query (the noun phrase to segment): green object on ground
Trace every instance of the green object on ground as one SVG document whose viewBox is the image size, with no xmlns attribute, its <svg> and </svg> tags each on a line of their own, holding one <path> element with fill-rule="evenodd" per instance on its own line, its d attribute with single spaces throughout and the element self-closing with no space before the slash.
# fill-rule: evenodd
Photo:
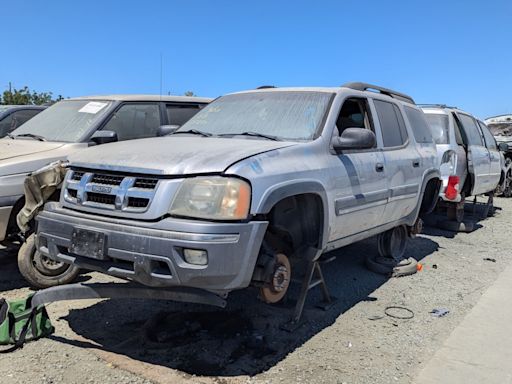
<svg viewBox="0 0 512 384">
<path fill-rule="evenodd" d="M 0 345 L 12 345 L 12 347 L 0 351 L 0 353 L 11 352 L 23 346 L 25 342 L 38 339 L 52 334 L 54 330 L 44 304 L 32 309 L 31 304 L 33 293 L 26 298 L 18 300 L 8 301 L 0 298 Z"/>
</svg>

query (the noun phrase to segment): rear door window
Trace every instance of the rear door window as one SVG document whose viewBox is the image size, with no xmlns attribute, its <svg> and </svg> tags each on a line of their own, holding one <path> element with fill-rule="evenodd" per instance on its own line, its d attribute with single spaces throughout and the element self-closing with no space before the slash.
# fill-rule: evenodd
<svg viewBox="0 0 512 384">
<path fill-rule="evenodd" d="M 374 100 L 374 104 L 376 108 L 381 128 L 384 147 L 394 147 L 401 146 L 406 143 L 408 137 L 403 117 L 399 109 L 395 104 L 379 100 Z"/>
<path fill-rule="evenodd" d="M 472 145 L 476 145 L 483 146 L 482 136 L 478 127 L 475 120 L 471 116 L 461 113 L 457 114 L 462 124 L 468 141 L 468 144 Z"/>
<path fill-rule="evenodd" d="M 200 110 L 204 106 L 197 104 L 166 104 L 166 110 L 168 121 L 170 125 L 177 125 L 181 126 L 186 122 Z"/>
</svg>

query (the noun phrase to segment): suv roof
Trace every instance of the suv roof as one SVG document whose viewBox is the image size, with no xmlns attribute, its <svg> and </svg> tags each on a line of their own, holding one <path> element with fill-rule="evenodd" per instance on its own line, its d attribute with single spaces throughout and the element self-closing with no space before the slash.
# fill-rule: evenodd
<svg viewBox="0 0 512 384">
<path fill-rule="evenodd" d="M 325 92 L 330 92 L 328 93 L 336 92 L 343 88 L 346 88 L 358 91 L 377 93 L 407 103 L 415 104 L 413 98 L 403 93 L 386 88 L 371 84 L 359 82 L 352 82 L 343 84 L 339 87 L 286 87 L 280 88 L 273 86 L 262 86 L 252 90 L 231 93 L 233 94 L 267 92 L 274 92 L 293 91 L 298 92 L 302 91 Z"/>
<path fill-rule="evenodd" d="M 120 101 L 152 101 L 175 102 L 200 102 L 207 103 L 213 100 L 210 98 L 199 97 L 179 96 L 156 95 L 140 94 L 119 94 L 115 95 L 102 95 L 90 96 L 74 97 L 67 100 L 97 100 Z"/>
</svg>

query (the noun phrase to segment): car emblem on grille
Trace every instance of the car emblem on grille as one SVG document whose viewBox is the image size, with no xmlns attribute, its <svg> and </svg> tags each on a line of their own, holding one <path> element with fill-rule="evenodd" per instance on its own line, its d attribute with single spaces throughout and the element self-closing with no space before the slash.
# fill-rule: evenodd
<svg viewBox="0 0 512 384">
<path fill-rule="evenodd" d="M 107 186 L 103 186 L 93 185 L 91 189 L 92 189 L 93 192 L 104 193 L 110 193 L 112 190 L 112 188 Z"/>
</svg>

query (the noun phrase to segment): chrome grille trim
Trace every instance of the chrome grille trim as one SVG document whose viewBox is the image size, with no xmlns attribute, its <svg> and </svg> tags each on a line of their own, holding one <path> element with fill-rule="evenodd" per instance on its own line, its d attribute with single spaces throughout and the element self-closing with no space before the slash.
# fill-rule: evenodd
<svg viewBox="0 0 512 384">
<path fill-rule="evenodd" d="M 103 172 L 86 172 L 72 170 L 66 178 L 66 182 L 64 190 L 64 200 L 74 205 L 103 209 L 114 211 L 133 212 L 145 212 L 148 208 L 154 196 L 158 182 L 157 178 L 114 175 Z"/>
</svg>

